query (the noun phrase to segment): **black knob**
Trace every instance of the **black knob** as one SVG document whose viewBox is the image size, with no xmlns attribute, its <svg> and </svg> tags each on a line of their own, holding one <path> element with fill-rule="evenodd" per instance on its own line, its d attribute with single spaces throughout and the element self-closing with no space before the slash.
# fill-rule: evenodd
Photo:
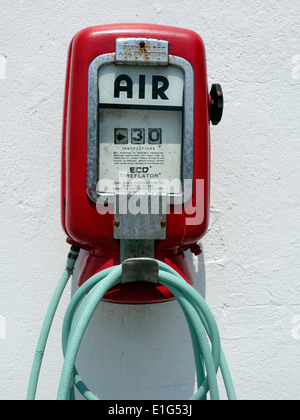
<svg viewBox="0 0 300 420">
<path fill-rule="evenodd" d="M 210 119 L 213 125 L 217 125 L 221 121 L 223 112 L 224 103 L 223 96 L 223 92 L 220 84 L 213 84 L 210 93 L 211 100 L 210 109 Z"/>
</svg>

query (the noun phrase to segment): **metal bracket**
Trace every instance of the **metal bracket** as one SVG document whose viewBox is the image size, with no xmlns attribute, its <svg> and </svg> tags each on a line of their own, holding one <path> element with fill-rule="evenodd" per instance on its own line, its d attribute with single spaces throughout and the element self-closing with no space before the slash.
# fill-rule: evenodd
<svg viewBox="0 0 300 420">
<path fill-rule="evenodd" d="M 166 228 L 167 224 L 166 214 L 163 213 L 165 196 L 156 195 L 157 201 L 157 211 L 153 214 L 151 205 L 153 205 L 153 196 L 146 194 L 136 194 L 134 195 L 120 194 L 115 195 L 115 203 L 116 205 L 114 217 L 114 239 L 147 240 L 162 240 L 166 239 Z M 135 201 L 140 200 L 142 213 L 132 214 L 129 207 L 130 201 L 134 199 Z"/>
<path fill-rule="evenodd" d="M 141 281 L 153 283 L 157 283 L 158 281 L 159 265 L 157 261 L 153 259 L 149 258 L 132 258 L 123 262 L 122 267 L 122 278 L 121 283 L 125 283 Z"/>
<path fill-rule="evenodd" d="M 121 263 L 130 258 L 150 258 L 154 259 L 154 240 L 131 240 L 122 239 L 120 242 L 120 259 Z"/>
</svg>

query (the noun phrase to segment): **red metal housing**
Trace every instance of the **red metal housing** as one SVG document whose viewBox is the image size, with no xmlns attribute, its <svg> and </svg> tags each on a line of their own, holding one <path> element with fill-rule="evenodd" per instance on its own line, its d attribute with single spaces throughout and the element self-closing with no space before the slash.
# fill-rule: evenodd
<svg viewBox="0 0 300 420">
<path fill-rule="evenodd" d="M 204 180 L 203 204 L 204 216 L 200 224 L 188 225 L 185 222 L 187 215 L 184 211 L 180 214 L 174 214 L 172 207 L 167 222 L 167 239 L 155 242 L 155 258 L 166 262 L 175 268 L 189 283 L 194 284 L 185 259 L 184 252 L 194 246 L 203 236 L 207 229 L 209 220 L 210 192 L 210 121 L 209 110 L 210 102 L 207 83 L 206 62 L 204 43 L 198 34 L 189 30 L 165 26 L 138 24 L 118 24 L 93 27 L 82 30 L 73 39 L 70 46 L 67 70 L 64 113 L 62 155 L 62 224 L 67 236 L 67 242 L 85 249 L 86 253 L 81 263 L 79 285 L 96 272 L 112 265 L 118 264 L 120 260 L 120 241 L 113 239 L 113 214 L 99 215 L 95 204 L 90 200 L 86 191 L 87 153 L 88 78 L 89 64 L 99 55 L 114 52 L 116 38 L 129 37 L 154 38 L 169 41 L 169 54 L 184 58 L 192 65 L 194 72 L 194 163 L 193 196 L 190 205 L 195 207 L 196 193 L 196 180 Z M 140 283 L 120 285 L 109 292 L 104 300 L 117 303 L 153 303 L 174 299 L 169 291 L 159 285 Z"/>
</svg>

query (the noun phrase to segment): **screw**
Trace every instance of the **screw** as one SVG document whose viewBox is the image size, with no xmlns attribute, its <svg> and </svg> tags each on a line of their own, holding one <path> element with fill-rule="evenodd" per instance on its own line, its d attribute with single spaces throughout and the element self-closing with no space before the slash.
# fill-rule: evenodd
<svg viewBox="0 0 300 420">
<path fill-rule="evenodd" d="M 115 220 L 114 224 L 116 225 L 114 226 L 118 228 L 120 225 L 120 220 Z"/>
<path fill-rule="evenodd" d="M 163 219 L 160 223 L 161 227 L 164 228 L 166 227 L 166 221 L 164 220 Z"/>
</svg>

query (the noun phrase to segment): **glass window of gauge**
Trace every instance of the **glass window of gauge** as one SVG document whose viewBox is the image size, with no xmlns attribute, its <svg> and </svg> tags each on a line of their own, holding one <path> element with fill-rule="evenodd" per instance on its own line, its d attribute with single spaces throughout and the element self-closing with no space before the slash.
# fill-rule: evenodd
<svg viewBox="0 0 300 420">
<path fill-rule="evenodd" d="M 98 75 L 99 99 L 99 174 L 98 193 L 113 193 L 127 191 L 157 192 L 176 195 L 181 193 L 183 127 L 184 81 L 184 73 L 180 68 L 173 66 L 164 67 L 138 66 L 108 64 L 101 67 Z"/>
</svg>

